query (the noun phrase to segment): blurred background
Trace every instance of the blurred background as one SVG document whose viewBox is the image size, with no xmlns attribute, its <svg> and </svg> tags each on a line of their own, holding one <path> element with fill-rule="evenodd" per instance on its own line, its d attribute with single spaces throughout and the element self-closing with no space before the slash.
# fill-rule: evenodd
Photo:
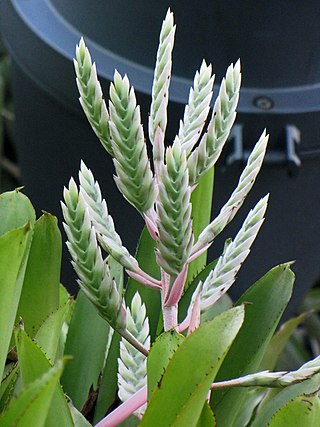
<svg viewBox="0 0 320 427">
<path fill-rule="evenodd" d="M 106 98 L 115 67 L 121 73 L 127 73 L 136 92 L 146 130 L 154 63 L 161 24 L 169 5 L 174 13 L 177 26 L 173 63 L 173 77 L 171 85 L 167 142 L 171 143 L 177 131 L 195 71 L 199 68 L 203 58 L 212 63 L 219 84 L 228 65 L 241 57 L 243 82 L 236 125 L 216 170 L 213 210 L 215 215 L 234 189 L 249 153 L 265 127 L 270 134 L 270 144 L 263 169 L 247 201 L 236 218 L 217 241 L 210 253 L 211 260 L 221 253 L 225 239 L 234 236 L 251 207 L 266 193 L 271 193 L 267 219 L 231 293 L 235 299 L 270 268 L 280 263 L 295 260 L 296 283 L 294 296 L 286 314 L 286 319 L 302 310 L 319 309 L 318 279 L 320 275 L 320 139 L 320 10 L 316 1 L 275 1 L 265 2 L 243 1 L 157 1 L 55 0 L 2 0 L 0 28 L 2 35 L 0 63 L 0 171 L 2 191 L 22 185 L 38 211 L 46 210 L 61 218 L 59 201 L 71 175 L 76 176 L 81 158 L 93 170 L 101 186 L 117 228 L 129 249 L 134 252 L 142 224 L 138 214 L 122 198 L 112 181 L 113 166 L 87 122 L 79 104 L 72 61 L 78 41 L 83 36 L 97 66 Z M 317 315 L 311 315 L 304 323 L 309 326 L 307 351 L 319 353 L 318 338 L 320 331 Z M 62 274 L 62 280 L 71 292 L 76 292 L 74 276 L 65 250 Z M 299 329 L 297 343 L 304 339 L 306 329 Z"/>
</svg>

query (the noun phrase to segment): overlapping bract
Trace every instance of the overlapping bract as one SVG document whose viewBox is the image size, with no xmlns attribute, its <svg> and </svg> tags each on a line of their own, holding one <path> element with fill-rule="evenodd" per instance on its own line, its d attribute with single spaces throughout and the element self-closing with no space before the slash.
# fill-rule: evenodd
<svg viewBox="0 0 320 427">
<path fill-rule="evenodd" d="M 209 113 L 211 98 L 212 100 L 212 93 L 215 76 L 212 76 L 212 69 L 211 65 L 207 66 L 206 62 L 203 60 L 200 70 L 195 73 L 193 88 L 190 89 L 188 103 L 185 108 L 183 120 L 181 120 L 178 135 L 176 138 L 179 138 L 182 146 L 188 156 L 197 142 L 201 134 Z"/>
<path fill-rule="evenodd" d="M 77 77 L 76 80 L 80 96 L 79 100 L 90 124 L 104 147 L 111 156 L 113 156 L 113 152 L 110 140 L 109 123 L 110 118 L 103 96 L 101 87 L 97 75 L 95 63 L 92 64 L 90 53 L 85 45 L 84 41 L 81 37 L 79 44 L 76 48 L 76 58 L 74 61 L 74 65 Z"/>
<path fill-rule="evenodd" d="M 120 191 L 124 196 L 139 212 L 143 213 L 148 211 L 152 207 L 155 200 L 155 191 L 154 182 L 146 149 L 140 114 L 140 109 L 137 105 L 134 90 L 130 85 L 127 76 L 121 77 L 119 73 L 115 71 L 114 82 L 110 87 L 110 101 L 109 105 L 110 115 L 110 131 L 111 143 L 114 154 L 114 163 L 117 175 L 115 181 Z"/>
<path fill-rule="evenodd" d="M 215 267 L 205 280 L 200 295 L 200 305 L 202 313 L 212 306 L 232 285 L 236 279 L 236 276 L 244 261 L 249 254 L 250 248 L 256 237 L 263 222 L 268 200 L 268 196 L 264 196 L 249 213 L 241 228 L 234 239 L 226 245 L 224 252 L 219 258 Z"/>
<path fill-rule="evenodd" d="M 118 395 L 121 401 L 124 402 L 134 395 L 138 391 L 143 387 L 147 385 L 147 361 L 146 357 L 130 344 L 126 340 L 122 339 L 120 345 L 120 356 L 118 360 L 118 388 L 119 386 Z M 144 304 L 142 304 L 138 291 L 134 296 L 131 303 L 131 308 L 127 307 L 127 329 L 132 335 L 148 349 L 150 348 L 149 324 L 148 319 L 146 316 L 146 309 Z M 138 416 L 143 414 L 146 406 L 142 406 L 137 412 Z"/>
<path fill-rule="evenodd" d="M 157 244 L 158 249 L 157 260 L 160 266 L 169 274 L 175 278 L 181 272 L 187 261 L 192 247 L 193 240 L 192 231 L 191 210 L 190 195 L 191 191 L 188 182 L 188 173 L 186 159 L 186 155 L 178 140 L 173 146 L 168 148 L 166 152 L 166 164 L 162 167 L 159 185 L 159 195 L 156 208 L 157 206 L 158 219 L 157 223 L 159 236 Z"/>
<path fill-rule="evenodd" d="M 91 171 L 85 166 L 84 162 L 81 162 L 81 168 L 79 173 L 80 187 L 80 193 L 87 206 L 89 216 L 100 244 L 108 253 L 127 269 L 134 272 L 138 267 L 138 263 L 134 257 L 130 255 L 127 249 L 123 245 L 120 237 L 115 229 L 113 219 L 109 214 L 106 202 L 102 197 L 99 185 L 95 180 Z"/>
<path fill-rule="evenodd" d="M 149 124 L 149 135 L 151 143 L 153 144 L 155 133 L 157 128 L 160 127 L 164 135 L 167 124 L 167 107 L 169 99 L 169 88 L 171 76 L 172 60 L 172 52 L 174 43 L 175 29 L 173 15 L 169 8 L 161 29 L 154 73 L 154 77 L 152 89 L 152 100 L 150 109 Z"/>
<path fill-rule="evenodd" d="M 72 264 L 79 278 L 78 282 L 81 288 L 88 298 L 95 306 L 98 310 L 99 314 L 115 329 L 119 331 L 126 329 L 126 312 L 122 302 L 122 296 L 119 295 L 116 285 L 113 279 L 110 275 L 108 266 L 102 256 L 100 248 L 98 246 L 94 228 L 92 227 L 86 204 L 84 200 L 79 193 L 76 185 L 73 179 L 70 179 L 69 188 L 64 190 L 64 196 L 65 204 L 61 203 L 65 222 L 64 226 L 68 239 L 67 245 L 72 258 Z"/>
<path fill-rule="evenodd" d="M 235 65 L 231 64 L 227 70 L 226 75 L 221 84 L 219 94 L 215 102 L 212 117 L 207 131 L 200 141 L 199 145 L 190 155 L 188 159 L 188 165 L 191 185 L 196 184 L 203 175 L 215 164 L 221 153 L 223 147 L 226 142 L 229 135 L 236 116 L 236 108 L 238 103 L 241 81 L 240 60 Z"/>
</svg>

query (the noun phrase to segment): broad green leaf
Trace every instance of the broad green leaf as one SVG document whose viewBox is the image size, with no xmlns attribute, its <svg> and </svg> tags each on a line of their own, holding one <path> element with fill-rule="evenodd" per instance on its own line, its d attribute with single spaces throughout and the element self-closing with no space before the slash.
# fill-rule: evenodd
<svg viewBox="0 0 320 427">
<path fill-rule="evenodd" d="M 23 390 L 44 374 L 51 366 L 49 361 L 36 343 L 20 328 L 16 328 L 15 333 L 15 337 L 17 349 L 20 370 L 22 382 Z M 58 425 L 62 425 L 65 427 L 73 427 L 72 417 L 65 397 L 61 387 L 58 381 L 56 381 L 52 400 L 46 421 L 46 427 L 55 427 Z"/>
<path fill-rule="evenodd" d="M 16 189 L 16 190 L 8 192 L 2 193 L 0 196 L 0 236 L 11 230 L 22 227 L 29 222 L 33 227 L 36 219 L 35 211 L 30 201 L 27 196 L 20 192 L 20 189 Z"/>
<path fill-rule="evenodd" d="M 191 197 L 192 209 L 192 219 L 195 242 L 199 235 L 205 227 L 209 224 L 211 216 L 212 199 L 214 183 L 214 168 L 211 168 L 200 180 L 196 188 L 193 192 Z M 203 268 L 206 264 L 207 258 L 207 252 L 205 252 L 189 265 L 187 280 L 187 286 L 191 283 L 196 276 Z"/>
<path fill-rule="evenodd" d="M 0 314 L 0 375 L 1 379 L 9 347 L 19 302 L 24 276 L 27 258 L 29 251 L 32 234 L 32 229 L 29 223 L 21 227 L 8 232 L 0 237 L 0 283 L 1 291 Z"/>
<path fill-rule="evenodd" d="M 216 425 L 214 415 L 210 406 L 207 402 L 205 402 L 200 417 L 196 426 L 197 427 L 215 427 Z"/>
<path fill-rule="evenodd" d="M 296 329 L 292 334 L 289 339 L 284 349 L 278 358 L 277 365 L 277 370 L 293 370 L 297 369 L 306 362 L 312 358 L 312 354 L 306 346 L 305 339 L 303 332 Z"/>
<path fill-rule="evenodd" d="M 119 424 L 119 427 L 137 427 L 139 424 L 139 420 L 136 416 L 132 415 L 125 420 Z"/>
<path fill-rule="evenodd" d="M 86 402 L 89 397 L 90 390 L 97 391 L 99 378 L 104 366 L 106 347 L 108 342 L 110 330 L 108 323 L 99 316 L 95 308 L 80 290 L 78 294 L 69 327 L 65 348 L 65 355 L 73 357 L 65 368 L 61 380 L 64 390 L 70 397 L 75 407 L 81 411 Z"/>
<path fill-rule="evenodd" d="M 58 228 L 56 217 L 45 212 L 36 222 L 34 228 L 34 233 L 27 264 L 23 287 L 22 291 L 17 315 L 23 319 L 24 323 L 24 327 L 29 336 L 34 337 L 41 324 L 50 314 L 58 309 L 59 305 L 59 289 L 62 249 L 61 234 Z"/>
<path fill-rule="evenodd" d="M 318 393 L 313 396 L 300 396 L 289 402 L 276 413 L 272 418 L 268 424 L 269 427 L 299 427 L 303 426 L 312 427 L 318 427 L 320 418 L 320 403 Z"/>
<path fill-rule="evenodd" d="M 260 366 L 258 370 L 275 370 L 278 359 L 290 337 L 299 324 L 303 322 L 311 313 L 303 313 L 301 315 L 291 319 L 284 323 L 276 334 L 272 338 L 267 348 Z"/>
<path fill-rule="evenodd" d="M 52 364 L 55 362 L 61 335 L 61 331 L 64 323 L 70 312 L 74 303 L 74 302 L 71 298 L 65 305 L 61 307 L 50 315 L 41 326 L 38 331 L 35 337 L 35 341 L 36 341 Z"/>
<path fill-rule="evenodd" d="M 174 330 L 170 330 L 160 335 L 152 346 L 149 353 L 147 361 L 147 365 L 148 393 L 148 400 L 150 400 L 153 392 L 156 388 L 162 377 L 166 369 L 168 364 L 172 357 L 174 353 L 180 345 L 184 340 L 184 336 L 178 333 Z"/>
<path fill-rule="evenodd" d="M 264 398 L 269 389 L 261 387 L 251 387 L 246 390 L 245 397 L 242 403 L 242 407 L 238 417 L 237 417 L 232 426 L 233 427 L 239 427 L 250 426 L 250 421 L 255 415 L 256 409 Z"/>
<path fill-rule="evenodd" d="M 69 402 L 69 406 L 72 417 L 74 423 L 74 427 L 92 427 L 92 426 L 86 419 L 82 414 L 82 413 L 77 410 L 71 402 Z"/>
<path fill-rule="evenodd" d="M 29 384 L 15 400 L 13 400 L 7 411 L 0 416 L 0 423 L 1 427 L 29 427 L 33 426 L 40 427 L 48 425 L 46 421 L 52 404 L 58 381 L 63 369 L 63 364 L 61 360 L 54 367 L 50 367 L 40 376 Z M 62 421 L 57 418 L 57 425 L 66 426 L 71 425 L 66 422 Z"/>
<path fill-rule="evenodd" d="M 117 384 L 118 360 L 120 353 L 120 342 L 121 338 L 118 333 L 113 333 L 112 339 L 106 361 L 102 376 L 97 399 L 94 416 L 94 423 L 96 423 L 102 419 L 106 414 L 108 410 L 114 402 L 117 396 Z"/>
<path fill-rule="evenodd" d="M 237 334 L 244 320 L 244 308 L 240 306 L 229 310 L 202 325 L 186 338 L 175 352 L 157 388 L 154 392 L 141 423 L 140 427 L 149 427 L 186 426 L 191 427 L 196 426 L 202 411 L 208 392 L 218 370 L 230 346 Z"/>
<path fill-rule="evenodd" d="M 258 411 L 253 421 L 250 425 L 250 427 L 264 427 L 269 426 L 269 422 L 275 414 L 291 401 L 300 396 L 304 394 L 306 400 L 313 395 L 316 396 L 318 392 L 319 388 L 320 380 L 320 373 L 307 380 L 302 382 L 285 388 L 280 391 L 267 401 L 267 403 L 258 408 Z M 303 423 L 298 426 L 304 426 L 309 427 L 309 424 L 303 424 Z M 286 426 L 291 426 L 291 424 L 287 424 Z M 319 414 L 318 419 L 319 421 Z M 318 407 L 318 401 L 317 404 Z"/>
<path fill-rule="evenodd" d="M 70 297 L 70 295 L 66 288 L 60 283 L 59 288 L 59 306 L 64 306 Z"/>
<path fill-rule="evenodd" d="M 243 294 L 236 304 L 248 303 L 245 320 L 243 325 L 224 361 L 215 381 L 220 381 L 239 377 L 251 373 L 256 372 L 259 367 L 261 360 L 284 310 L 289 302 L 291 296 L 294 279 L 294 275 L 290 268 L 290 264 L 284 264 L 276 267 L 271 270 Z M 235 389 L 229 389 L 217 390 L 212 393 L 211 401 L 216 418 L 219 427 L 230 427 L 239 415 L 246 397 L 246 391 L 240 388 Z"/>
<path fill-rule="evenodd" d="M 129 306 L 134 295 L 138 291 L 144 304 L 145 304 L 149 321 L 151 341 L 154 340 L 161 311 L 160 292 L 150 289 L 129 277 L 126 289 L 125 296 L 126 305 Z M 145 226 L 140 237 L 140 238 L 135 256 L 139 263 L 140 267 L 150 275 L 156 278 L 160 278 L 160 271 L 155 259 L 155 241 L 150 236 L 146 227 Z"/>
</svg>

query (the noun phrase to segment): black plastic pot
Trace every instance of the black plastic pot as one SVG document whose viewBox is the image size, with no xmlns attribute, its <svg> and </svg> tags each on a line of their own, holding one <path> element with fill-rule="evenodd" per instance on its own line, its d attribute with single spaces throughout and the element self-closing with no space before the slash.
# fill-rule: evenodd
<svg viewBox="0 0 320 427">
<path fill-rule="evenodd" d="M 50 0 L 3 0 L 1 4 L 1 26 L 6 44 L 12 58 L 13 86 L 15 100 L 17 144 L 26 191 L 39 209 L 45 209 L 61 217 L 59 204 L 63 187 L 78 170 L 81 157 L 92 168 L 102 187 L 117 227 L 129 248 L 133 251 L 142 225 L 138 216 L 119 195 L 112 180 L 112 163 L 94 136 L 79 106 L 72 62 L 76 44 L 83 35 L 97 66 L 106 95 L 115 69 L 127 74 L 135 87 L 145 126 L 150 103 L 150 92 L 159 31 L 168 6 L 174 11 L 177 28 L 173 73 L 170 95 L 168 142 L 173 139 L 186 101 L 194 72 L 200 65 L 203 58 L 212 63 L 219 82 L 228 64 L 241 58 L 243 71 L 243 85 L 236 128 L 216 172 L 214 207 L 216 213 L 234 188 L 248 153 L 265 126 L 272 136 L 265 165 L 253 191 L 238 217 L 217 242 L 211 256 L 219 255 L 224 239 L 234 235 L 251 206 L 268 191 L 271 195 L 266 221 L 250 256 L 243 267 L 233 291 L 235 297 L 274 265 L 295 259 L 296 288 L 291 310 L 300 302 L 306 290 L 314 284 L 320 273 L 320 190 L 319 145 L 320 129 L 320 33 L 318 29 L 320 10 L 316 1 L 300 2 L 272 1 L 267 3 L 228 1 L 147 1 Z M 64 273 L 67 283 L 71 276 Z"/>
</svg>

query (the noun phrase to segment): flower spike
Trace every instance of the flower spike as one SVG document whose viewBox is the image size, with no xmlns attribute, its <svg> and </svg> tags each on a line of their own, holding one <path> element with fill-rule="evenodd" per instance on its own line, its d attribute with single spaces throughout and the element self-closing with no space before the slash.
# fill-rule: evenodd
<svg viewBox="0 0 320 427">
<path fill-rule="evenodd" d="M 173 17 L 173 13 L 168 9 L 165 19 L 163 22 L 160 34 L 159 45 L 157 53 L 152 90 L 152 101 L 150 109 L 149 124 L 149 139 L 153 145 L 156 128 L 159 126 L 164 134 L 165 134 L 167 123 L 167 109 L 169 94 L 169 88 L 171 76 L 172 60 L 172 52 L 174 43 L 175 27 Z"/>
<path fill-rule="evenodd" d="M 157 223 L 159 236 L 157 242 L 157 262 L 163 269 L 167 273 L 174 279 L 183 269 L 190 254 L 193 242 L 190 195 L 190 188 L 188 184 L 188 173 L 186 161 L 186 152 L 182 150 L 180 142 L 178 140 L 174 145 L 166 150 L 166 165 L 162 167 L 159 185 L 159 195 L 156 206 L 158 215 L 158 219 Z"/>
<path fill-rule="evenodd" d="M 196 184 L 199 180 L 216 162 L 220 155 L 224 145 L 228 137 L 236 116 L 236 108 L 238 103 L 241 80 L 240 60 L 235 65 L 231 64 L 227 70 L 226 75 L 221 84 L 219 94 L 215 102 L 212 117 L 206 133 L 202 138 L 198 147 L 193 151 L 188 159 L 188 164 L 190 179 L 190 185 Z"/>
<path fill-rule="evenodd" d="M 257 203 L 257 204 L 249 213 L 240 230 L 233 241 L 227 243 L 224 252 L 219 258 L 215 267 L 205 280 L 201 292 L 201 312 L 203 313 L 209 309 L 223 294 L 227 292 L 234 282 L 237 274 L 242 264 L 250 252 L 250 248 L 256 237 L 263 222 L 268 200 L 268 194 Z"/>
<path fill-rule="evenodd" d="M 211 243 L 215 238 L 234 217 L 242 205 L 245 199 L 253 186 L 254 183 L 261 168 L 263 160 L 265 155 L 269 137 L 264 130 L 261 136 L 255 146 L 248 159 L 246 166 L 241 175 L 237 186 L 230 197 L 227 203 L 224 205 L 219 214 L 200 234 L 197 243 L 193 246 L 192 255 L 203 247 Z"/>
<path fill-rule="evenodd" d="M 147 385 L 147 374 L 146 357 L 130 344 L 122 338 L 120 345 L 120 356 L 118 360 L 118 385 L 119 389 L 118 394 L 121 401 L 124 402 L 134 395 L 140 389 Z M 127 329 L 145 348 L 149 350 L 150 346 L 149 325 L 148 319 L 146 316 L 146 309 L 144 304 L 142 304 L 138 291 L 134 296 L 131 303 L 131 308 L 127 308 Z M 142 416 L 145 410 L 145 405 L 135 412 L 138 417 Z"/>
<path fill-rule="evenodd" d="M 72 264 L 79 278 L 78 283 L 85 294 L 97 309 L 100 315 L 117 331 L 123 331 L 126 327 L 126 311 L 122 302 L 122 298 L 118 293 L 116 285 L 110 275 L 108 266 L 102 257 L 101 251 L 97 244 L 95 232 L 91 224 L 87 208 L 84 200 L 79 193 L 75 182 L 72 178 L 69 184 L 69 188 L 64 190 L 64 197 L 65 203 L 61 203 L 65 222 L 64 226 L 68 239 L 67 245 L 73 260 Z"/>
<path fill-rule="evenodd" d="M 95 63 L 92 63 L 91 57 L 82 37 L 76 48 L 76 58 L 74 61 L 74 65 L 77 77 L 76 81 L 80 95 L 79 101 L 89 122 L 97 136 L 108 153 L 113 157 L 113 152 L 110 140 L 109 123 L 110 118 L 103 96 L 102 90 L 97 75 Z"/>
<path fill-rule="evenodd" d="M 134 89 L 131 87 L 127 75 L 122 78 L 116 70 L 114 77 L 114 82 L 110 87 L 110 102 L 109 106 L 110 114 L 110 122 L 109 124 L 112 148 L 114 153 L 114 163 L 117 175 L 115 181 L 120 191 L 127 200 L 142 214 L 152 208 L 155 200 L 156 191 L 153 177 L 147 153 L 141 121 L 140 113 L 140 109 L 137 105 Z"/>
<path fill-rule="evenodd" d="M 194 79 L 194 85 L 190 90 L 188 103 L 185 108 L 183 120 L 181 120 L 178 136 L 176 138 L 180 139 L 182 147 L 186 152 L 188 156 L 197 142 L 202 132 L 206 120 L 209 113 L 211 99 L 213 91 L 213 87 L 215 76 L 212 76 L 212 69 L 211 65 L 207 66 L 206 62 L 203 60 L 200 70 L 196 72 Z"/>
</svg>

